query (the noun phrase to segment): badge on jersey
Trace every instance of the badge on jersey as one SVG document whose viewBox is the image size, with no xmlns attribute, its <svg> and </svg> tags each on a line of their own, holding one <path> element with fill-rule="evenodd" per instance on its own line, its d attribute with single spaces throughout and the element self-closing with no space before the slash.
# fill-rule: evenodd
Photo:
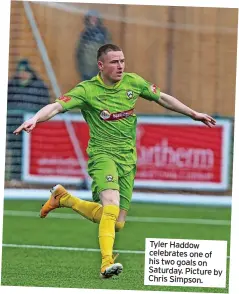
<svg viewBox="0 0 239 294">
<path fill-rule="evenodd" d="M 111 114 L 108 110 L 102 110 L 100 113 L 100 117 L 104 120 L 106 120 L 110 118 Z"/>
<path fill-rule="evenodd" d="M 60 100 L 66 103 L 71 100 L 71 97 L 67 96 L 63 96 L 59 97 L 59 99 Z"/>
<path fill-rule="evenodd" d="M 153 83 L 150 87 L 151 91 L 155 94 L 157 94 L 157 89 L 158 87 L 154 84 Z"/>
<path fill-rule="evenodd" d="M 113 176 L 112 175 L 108 175 L 107 174 L 106 179 L 108 182 L 112 182 L 113 180 Z"/>
<path fill-rule="evenodd" d="M 134 94 L 132 90 L 128 90 L 127 89 L 126 94 L 128 98 L 128 99 L 132 99 Z"/>
</svg>

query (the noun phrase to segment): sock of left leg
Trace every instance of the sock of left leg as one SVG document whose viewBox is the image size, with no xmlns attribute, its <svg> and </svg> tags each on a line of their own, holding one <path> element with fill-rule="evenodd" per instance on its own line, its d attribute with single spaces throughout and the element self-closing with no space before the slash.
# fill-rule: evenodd
<svg viewBox="0 0 239 294">
<path fill-rule="evenodd" d="M 83 200 L 70 194 L 71 193 L 68 193 L 60 199 L 60 205 L 64 207 L 72 208 L 73 210 L 81 215 L 86 218 L 94 222 L 98 222 L 99 223 L 102 213 L 102 205 L 98 203 Z"/>
<path fill-rule="evenodd" d="M 99 238 L 100 248 L 102 256 L 102 263 L 101 268 L 108 264 L 110 260 L 112 260 L 113 251 L 113 247 L 115 238 L 115 224 L 119 214 L 119 207 L 115 205 L 107 205 L 103 207 L 103 211 L 101 219 L 99 226 Z"/>
<path fill-rule="evenodd" d="M 66 207 L 71 208 L 76 212 L 95 223 L 100 223 L 101 217 L 102 217 L 103 209 L 102 205 L 98 203 L 87 201 L 80 199 L 79 198 L 74 196 L 69 193 L 67 193 L 67 195 L 61 198 L 60 201 L 60 205 Z M 115 226 L 115 231 L 118 232 L 123 229 L 125 222 L 122 222 L 116 221 Z"/>
<path fill-rule="evenodd" d="M 120 231 L 124 228 L 125 222 L 126 221 L 119 222 L 118 220 L 115 225 L 115 232 L 119 232 Z"/>
</svg>

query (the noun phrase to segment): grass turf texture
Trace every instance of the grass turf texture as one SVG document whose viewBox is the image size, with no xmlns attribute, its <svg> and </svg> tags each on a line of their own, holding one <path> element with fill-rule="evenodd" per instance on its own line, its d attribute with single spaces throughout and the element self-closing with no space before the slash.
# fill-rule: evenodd
<svg viewBox="0 0 239 294">
<path fill-rule="evenodd" d="M 123 274 L 113 279 L 99 280 L 100 252 L 92 252 L 40 249 L 34 248 L 16 248 L 2 247 L 2 271 L 1 284 L 11 286 L 30 286 L 99 289 L 137 290 L 218 293 L 228 293 L 228 277 L 229 259 L 227 266 L 227 288 L 213 288 L 158 286 L 144 286 L 144 254 L 121 253 L 117 261 L 122 263 L 124 267 Z M 42 201 L 25 201 L 5 200 L 4 205 L 4 211 L 10 211 L 35 212 L 35 217 L 11 216 L 5 214 L 3 224 L 3 244 L 38 245 L 86 248 L 98 248 L 98 225 L 82 219 L 69 209 L 58 209 L 53 212 L 44 220 L 37 217 Z M 152 223 L 129 221 L 123 231 L 116 235 L 115 251 L 120 250 L 144 250 L 145 238 L 162 238 L 216 240 L 228 240 L 228 256 L 230 245 L 230 225 L 212 225 L 185 223 L 162 223 L 158 222 Z M 230 220 L 231 208 L 179 206 L 152 204 L 139 204 L 133 203 L 129 215 L 140 217 L 190 218 L 197 219 Z M 75 219 L 52 218 L 58 213 L 67 216 L 74 213 Z"/>
</svg>

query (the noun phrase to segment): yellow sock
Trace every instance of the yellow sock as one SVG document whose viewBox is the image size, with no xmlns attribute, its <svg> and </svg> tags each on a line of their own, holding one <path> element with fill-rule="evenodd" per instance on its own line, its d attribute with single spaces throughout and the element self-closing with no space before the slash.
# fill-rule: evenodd
<svg viewBox="0 0 239 294">
<path fill-rule="evenodd" d="M 107 205 L 103 207 L 103 212 L 99 226 L 99 238 L 100 248 L 102 256 L 102 263 L 101 267 L 103 268 L 112 258 L 114 241 L 115 237 L 115 224 L 119 214 L 119 207 L 114 205 Z"/>
<path fill-rule="evenodd" d="M 60 200 L 60 206 L 71 208 L 78 213 L 84 217 L 94 222 L 100 222 L 100 220 L 102 213 L 102 205 L 98 203 L 83 200 L 68 193 L 67 195 L 62 197 Z"/>
<path fill-rule="evenodd" d="M 100 223 L 101 217 L 102 217 L 103 209 L 102 205 L 98 203 L 87 201 L 85 201 L 68 193 L 68 194 L 60 199 L 60 206 L 71 208 L 76 212 L 95 223 Z M 115 225 L 115 231 L 118 232 L 123 229 L 125 222 L 119 222 L 117 221 Z"/>
<path fill-rule="evenodd" d="M 125 222 L 119 222 L 117 221 L 115 225 L 115 232 L 118 232 L 123 229 L 123 228 L 125 224 Z"/>
</svg>

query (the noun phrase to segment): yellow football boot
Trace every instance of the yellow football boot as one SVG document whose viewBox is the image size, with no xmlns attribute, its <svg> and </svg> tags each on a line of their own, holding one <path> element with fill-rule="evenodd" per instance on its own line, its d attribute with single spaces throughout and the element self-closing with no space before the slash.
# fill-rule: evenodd
<svg viewBox="0 0 239 294">
<path fill-rule="evenodd" d="M 60 200 L 62 197 L 67 195 L 68 194 L 67 190 L 61 185 L 59 184 L 55 186 L 50 190 L 51 194 L 50 198 L 47 201 L 42 207 L 41 211 L 40 212 L 40 216 L 41 218 L 45 218 L 49 212 L 55 209 L 60 207 Z"/>
<path fill-rule="evenodd" d="M 100 275 L 101 278 L 104 279 L 110 278 L 114 276 L 114 275 L 118 276 L 123 270 L 123 265 L 119 263 L 114 263 L 116 258 L 117 258 L 119 254 L 116 254 L 116 255 L 109 259 L 109 258 L 102 261 L 102 265 Z"/>
</svg>

